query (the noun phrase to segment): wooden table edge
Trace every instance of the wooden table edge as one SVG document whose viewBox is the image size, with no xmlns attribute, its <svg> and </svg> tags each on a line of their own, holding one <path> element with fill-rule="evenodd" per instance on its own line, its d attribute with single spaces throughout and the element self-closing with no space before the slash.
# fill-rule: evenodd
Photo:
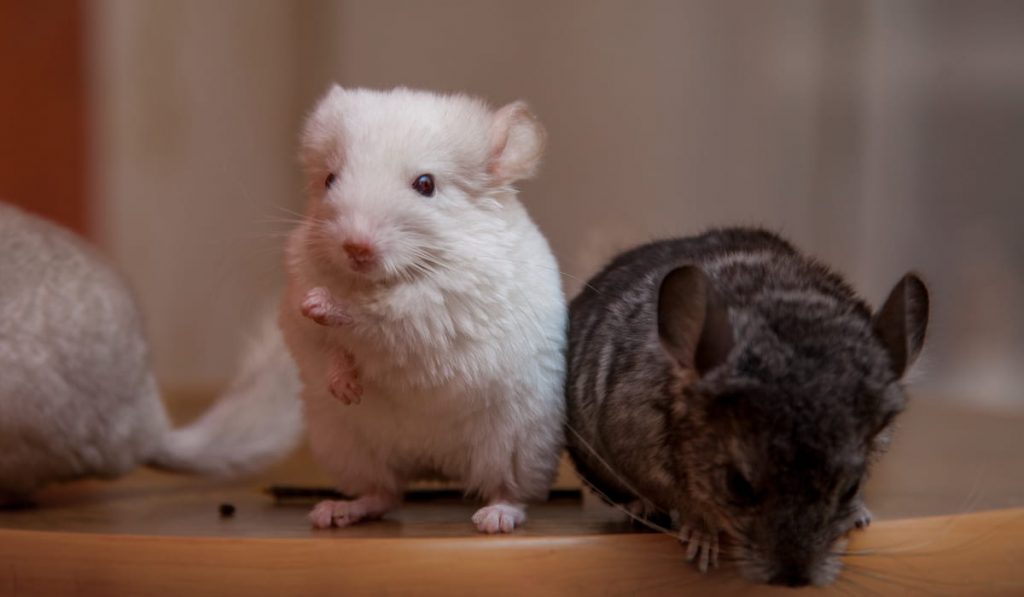
<svg viewBox="0 0 1024 597">
<path fill-rule="evenodd" d="M 701 594 L 729 594 L 746 586 L 733 574 L 702 576 L 684 562 L 676 540 L 659 534 L 621 534 L 570 536 L 478 536 L 431 538 L 243 538 L 129 535 L 46 531 L 0 530 L 0 595 L 101 594 L 133 595 L 330 594 L 393 592 L 473 594 L 485 591 L 491 594 L 573 594 L 588 590 L 600 594 L 628 593 L 646 588 L 650 594 L 699 582 Z M 949 516 L 881 521 L 853 538 L 849 550 L 862 555 L 845 558 L 848 565 L 934 584 L 931 589 L 953 589 L 951 593 L 1010 594 L 1024 592 L 1024 507 Z"/>
</svg>

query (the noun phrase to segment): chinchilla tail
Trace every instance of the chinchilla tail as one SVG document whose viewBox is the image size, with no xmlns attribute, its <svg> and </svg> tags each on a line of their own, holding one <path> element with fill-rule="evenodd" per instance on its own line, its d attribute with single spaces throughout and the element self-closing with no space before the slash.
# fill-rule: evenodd
<svg viewBox="0 0 1024 597">
<path fill-rule="evenodd" d="M 261 324 L 260 330 L 247 347 L 238 373 L 226 392 L 195 422 L 178 429 L 167 428 L 164 438 L 146 464 L 160 469 L 219 477 L 231 477 L 261 470 L 290 453 L 299 441 L 304 427 L 300 397 L 301 386 L 296 366 L 286 347 L 275 317 L 268 315 Z"/>
</svg>

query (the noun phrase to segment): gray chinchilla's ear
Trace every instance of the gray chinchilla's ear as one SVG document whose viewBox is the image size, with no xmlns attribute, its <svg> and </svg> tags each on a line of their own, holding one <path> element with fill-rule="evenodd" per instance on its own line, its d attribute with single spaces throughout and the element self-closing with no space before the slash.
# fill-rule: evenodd
<svg viewBox="0 0 1024 597">
<path fill-rule="evenodd" d="M 684 266 L 671 271 L 663 280 L 659 291 L 658 304 L 658 330 L 660 341 L 666 353 L 684 368 L 696 371 L 701 375 L 723 363 L 727 358 L 734 344 L 734 338 L 726 307 L 720 300 L 703 271 L 695 266 Z"/>
<path fill-rule="evenodd" d="M 516 101 L 501 108 L 495 113 L 490 133 L 490 156 L 488 164 L 489 173 L 497 184 L 503 185 L 534 176 L 544 150 L 546 138 L 545 130 L 523 101 Z"/>
<path fill-rule="evenodd" d="M 880 339 L 890 357 L 894 373 L 900 378 L 918 356 L 923 346 L 929 313 L 929 298 L 927 288 L 915 273 L 907 273 L 897 284 L 890 293 L 884 304 L 873 317 L 873 327 L 875 335 Z"/>
</svg>

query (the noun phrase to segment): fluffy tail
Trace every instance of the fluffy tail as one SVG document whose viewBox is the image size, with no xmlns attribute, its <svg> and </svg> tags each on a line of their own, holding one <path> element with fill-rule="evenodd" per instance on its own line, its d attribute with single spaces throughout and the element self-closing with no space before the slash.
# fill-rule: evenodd
<svg viewBox="0 0 1024 597">
<path fill-rule="evenodd" d="M 286 455 L 295 447 L 303 429 L 302 410 L 299 398 L 301 387 L 296 367 L 285 346 L 281 333 L 272 317 L 266 317 L 259 334 L 247 349 L 240 371 L 226 393 L 197 421 L 181 429 L 169 430 L 162 444 L 147 464 L 161 469 L 223 477 L 229 477 L 259 470 Z"/>
</svg>

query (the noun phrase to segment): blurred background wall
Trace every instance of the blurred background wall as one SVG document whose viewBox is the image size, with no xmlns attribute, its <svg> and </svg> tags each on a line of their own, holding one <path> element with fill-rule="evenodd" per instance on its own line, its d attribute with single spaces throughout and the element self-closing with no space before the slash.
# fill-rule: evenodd
<svg viewBox="0 0 1024 597">
<path fill-rule="evenodd" d="M 396 1 L 99 0 L 84 5 L 84 58 L 88 104 L 89 208 L 91 235 L 125 271 L 143 303 L 159 377 L 167 387 L 210 387 L 226 382 L 241 342 L 280 281 L 280 239 L 304 204 L 295 153 L 302 117 L 331 82 L 380 88 L 398 85 L 473 93 L 498 104 L 524 97 L 550 130 L 546 165 L 538 178 L 522 185 L 522 198 L 554 245 L 570 294 L 612 254 L 639 242 L 730 223 L 759 224 L 779 230 L 848 276 L 875 305 L 908 268 L 922 272 L 933 292 L 933 321 L 917 395 L 941 395 L 993 404 L 1024 404 L 1024 236 L 1019 231 L 1024 205 L 1024 3 L 989 1 L 742 2 L 724 1 Z"/>
</svg>

